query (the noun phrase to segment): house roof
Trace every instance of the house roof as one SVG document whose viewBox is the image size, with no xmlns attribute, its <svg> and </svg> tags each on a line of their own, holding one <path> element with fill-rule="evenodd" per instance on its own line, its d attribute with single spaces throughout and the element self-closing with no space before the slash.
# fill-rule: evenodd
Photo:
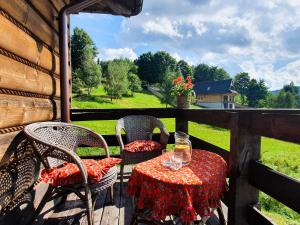
<svg viewBox="0 0 300 225">
<path fill-rule="evenodd" d="M 230 88 L 232 88 L 232 80 L 230 79 L 227 80 L 215 81 L 197 82 L 196 82 L 194 86 L 194 90 L 197 95 L 200 94 L 208 95 L 211 94 L 223 94 L 238 93 Z"/>
<path fill-rule="evenodd" d="M 127 17 L 134 16 L 140 13 L 142 9 L 143 1 L 144 0 L 125 0 L 127 1 L 121 0 L 110 0 L 108 1 L 100 1 L 82 10 L 81 12 L 96 13 L 106 14 L 119 15 L 125 16 Z M 79 0 L 74 0 L 71 2 L 75 2 Z"/>
</svg>

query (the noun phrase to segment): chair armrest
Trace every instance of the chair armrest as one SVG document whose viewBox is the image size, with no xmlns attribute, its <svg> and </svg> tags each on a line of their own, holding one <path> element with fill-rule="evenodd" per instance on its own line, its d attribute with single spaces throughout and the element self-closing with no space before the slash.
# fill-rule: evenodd
<svg viewBox="0 0 300 225">
<path fill-rule="evenodd" d="M 115 130 L 116 136 L 120 146 L 120 150 L 121 152 L 124 148 L 124 144 L 122 138 L 121 132 L 123 128 L 120 124 L 117 124 Z"/>
<path fill-rule="evenodd" d="M 170 137 L 169 133 L 162 122 L 161 121 L 157 119 L 157 126 L 160 130 L 161 134 L 160 135 L 160 142 L 165 148 L 168 143 L 169 135 Z"/>
<path fill-rule="evenodd" d="M 81 159 L 80 158 L 75 152 L 66 150 L 61 150 L 66 154 L 67 154 L 71 159 L 72 157 L 73 163 L 77 165 L 80 171 L 82 179 L 82 183 L 85 185 L 88 185 L 88 174 L 86 169 Z"/>
<path fill-rule="evenodd" d="M 87 146 L 94 147 L 99 147 L 104 149 L 106 157 L 110 157 L 109 150 L 108 146 L 104 138 L 99 134 L 85 127 L 80 126 L 76 125 L 72 125 L 72 126 L 77 127 L 81 129 L 86 131 L 87 132 L 89 136 L 93 137 L 92 142 L 89 143 L 89 141 L 82 143 L 79 144 L 83 144 Z"/>
</svg>

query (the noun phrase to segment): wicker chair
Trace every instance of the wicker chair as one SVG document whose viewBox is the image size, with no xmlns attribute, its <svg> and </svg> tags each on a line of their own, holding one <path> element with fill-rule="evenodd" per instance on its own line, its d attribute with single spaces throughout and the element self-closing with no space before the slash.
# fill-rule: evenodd
<svg viewBox="0 0 300 225">
<path fill-rule="evenodd" d="M 164 125 L 160 120 L 152 116 L 144 115 L 133 115 L 127 116 L 122 118 L 117 121 L 116 128 L 116 136 L 118 140 L 120 146 L 121 154 L 122 161 L 120 170 L 121 180 L 120 178 L 121 188 L 123 185 L 123 181 L 124 165 L 139 163 L 153 158 L 161 155 L 163 150 L 165 149 L 168 142 L 169 134 Z M 121 134 L 122 130 L 124 130 L 127 138 L 127 143 L 129 143 L 138 140 L 152 140 L 153 131 L 156 127 L 160 129 L 160 138 L 159 143 L 163 146 L 161 150 L 157 151 L 131 152 L 124 150 L 124 145 Z"/>
<path fill-rule="evenodd" d="M 111 201 L 113 198 L 112 193 L 113 189 L 113 185 L 117 179 L 117 170 L 116 166 L 110 169 L 106 175 L 97 183 L 91 184 L 88 183 L 88 177 L 87 172 L 80 158 L 76 153 L 77 147 L 82 145 L 87 146 L 103 148 L 107 157 L 109 157 L 108 147 L 102 136 L 97 134 L 86 128 L 69 124 L 57 122 L 43 122 L 31 124 L 25 127 L 24 131 L 29 140 L 31 141 L 37 154 L 45 168 L 49 168 L 60 165 L 65 161 L 75 163 L 78 167 L 81 173 L 82 183 L 77 185 L 63 186 L 54 187 L 50 185 L 45 196 L 35 212 L 35 217 L 39 214 L 46 202 L 55 198 L 63 196 L 66 197 L 69 193 L 74 192 L 86 205 L 88 224 L 93 225 L 93 212 L 96 200 L 102 190 L 110 187 Z"/>
</svg>

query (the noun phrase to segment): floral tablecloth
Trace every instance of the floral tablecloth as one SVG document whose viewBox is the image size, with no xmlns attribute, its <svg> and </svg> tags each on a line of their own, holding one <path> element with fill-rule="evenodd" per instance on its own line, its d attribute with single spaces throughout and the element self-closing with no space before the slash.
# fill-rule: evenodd
<svg viewBox="0 0 300 225">
<path fill-rule="evenodd" d="M 155 219 L 164 220 L 167 215 L 179 215 L 182 220 L 188 222 L 192 222 L 197 214 L 203 217 L 212 215 L 211 209 L 220 206 L 220 201 L 226 188 L 227 165 L 224 159 L 220 156 L 214 153 L 202 150 L 193 149 L 192 158 L 192 162 L 187 166 L 182 167 L 180 170 L 176 171 L 163 166 L 163 162 L 171 157 L 171 153 L 166 153 L 161 156 L 136 165 L 133 170 L 128 185 L 128 193 L 132 196 L 136 196 L 137 200 L 137 208 L 142 209 L 147 208 L 152 210 L 152 217 Z"/>
</svg>

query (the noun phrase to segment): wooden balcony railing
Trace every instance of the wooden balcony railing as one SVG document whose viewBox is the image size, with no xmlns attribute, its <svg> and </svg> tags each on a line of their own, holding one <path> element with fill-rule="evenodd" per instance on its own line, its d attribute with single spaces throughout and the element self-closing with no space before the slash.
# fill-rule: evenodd
<svg viewBox="0 0 300 225">
<path fill-rule="evenodd" d="M 201 124 L 205 124 L 230 130 L 230 151 L 221 148 L 191 135 L 191 139 L 194 148 L 199 148 L 208 150 L 216 153 L 222 156 L 227 162 L 229 166 L 229 192 L 225 194 L 224 202 L 228 207 L 228 225 L 269 225 L 273 224 L 269 219 L 264 216 L 258 208 L 259 204 L 258 196 L 260 190 L 284 204 L 300 214 L 300 182 L 292 178 L 280 173 L 261 163 L 260 156 L 261 136 L 268 137 L 300 144 L 300 110 L 219 110 L 197 109 L 166 109 L 151 108 L 147 109 L 73 109 L 71 112 L 71 120 L 76 121 L 99 120 L 115 120 L 128 115 L 152 115 L 159 118 L 175 118 L 176 130 L 188 132 L 188 122 L 191 121 Z M 103 135 L 110 146 L 117 146 L 118 142 L 114 135 Z M 173 135 L 171 135 L 169 143 L 174 143 Z"/>
</svg>

